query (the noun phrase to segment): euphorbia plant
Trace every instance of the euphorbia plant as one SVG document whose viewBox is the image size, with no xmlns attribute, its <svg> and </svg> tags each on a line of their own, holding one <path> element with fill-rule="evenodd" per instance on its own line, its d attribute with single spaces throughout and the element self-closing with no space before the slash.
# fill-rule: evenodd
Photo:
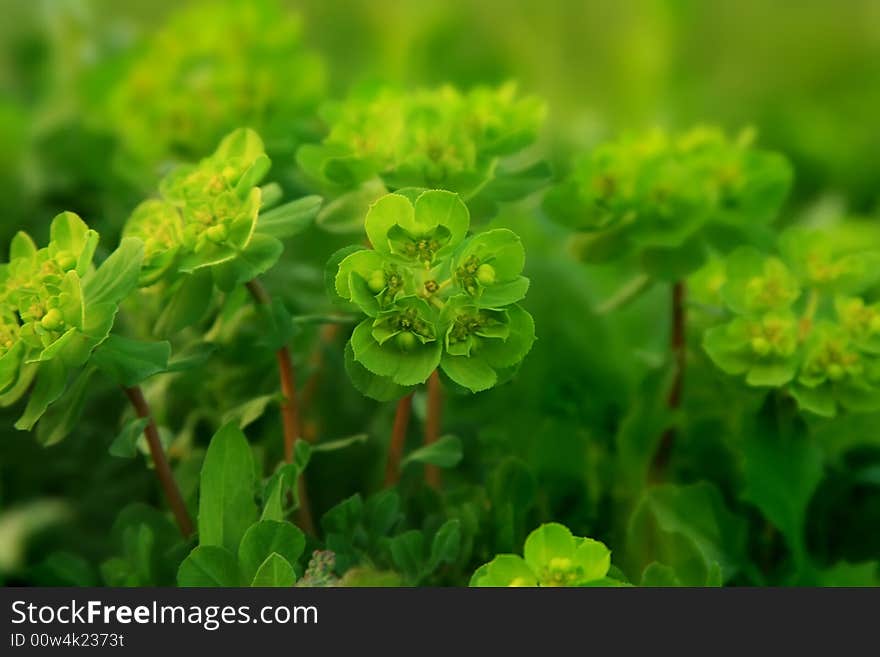
<svg viewBox="0 0 880 657">
<path fill-rule="evenodd" d="M 317 220 L 329 230 L 358 231 L 362 228 L 363 214 L 370 202 L 387 192 L 410 187 L 447 189 L 458 193 L 482 213 L 498 202 L 522 198 L 545 183 L 550 175 L 546 164 L 539 162 L 525 167 L 509 164 L 511 156 L 518 154 L 535 141 L 544 115 L 543 103 L 533 97 L 518 97 L 515 86 L 509 84 L 497 88 L 479 87 L 467 92 L 448 86 L 406 92 L 389 87 L 371 88 L 353 94 L 343 102 L 326 104 L 322 112 L 328 131 L 322 143 L 302 146 L 296 157 L 306 176 L 324 195 L 336 198 Z"/>
<path fill-rule="evenodd" d="M 804 410 L 827 417 L 834 417 L 840 407 L 852 411 L 880 411 L 880 307 L 863 296 L 878 280 L 877 267 L 880 257 L 877 252 L 854 250 L 840 252 L 827 237 L 816 231 L 792 229 L 780 238 L 779 256 L 765 254 L 753 248 L 742 248 L 731 254 L 714 280 L 715 289 L 729 319 L 705 332 L 704 347 L 715 364 L 729 374 L 744 375 L 747 385 L 768 388 L 786 388 Z"/>
<path fill-rule="evenodd" d="M 47 247 L 38 248 L 28 235 L 20 233 L 13 239 L 9 261 L 0 271 L 0 298 L 3 321 L 3 354 L 0 360 L 0 390 L 7 404 L 27 394 L 27 408 L 15 427 L 22 430 L 32 430 L 49 408 L 67 392 L 71 398 L 71 408 L 44 433 L 44 443 L 57 442 L 73 429 L 82 403 L 83 391 L 95 367 L 121 384 L 144 424 L 143 429 L 157 473 L 180 530 L 186 536 L 192 532 L 192 524 L 178 488 L 173 478 L 148 406 L 140 387 L 138 374 L 144 367 L 132 357 L 143 349 L 153 349 L 110 335 L 121 302 L 137 285 L 143 256 L 143 246 L 140 240 L 128 237 L 96 270 L 91 262 L 100 237 L 75 214 L 66 211 L 54 218 L 50 230 L 50 241 Z"/>
<path fill-rule="evenodd" d="M 260 214 L 279 194 L 276 186 L 258 187 L 271 166 L 261 139 L 252 129 L 238 129 L 224 138 L 213 154 L 196 164 L 176 167 L 159 185 L 159 198 L 146 200 L 133 211 L 123 234 L 140 237 L 145 245 L 144 267 L 140 285 L 167 299 L 169 309 L 156 326 L 159 332 L 171 333 L 197 322 L 207 311 L 215 287 L 227 293 L 244 284 L 257 304 L 270 313 L 270 324 L 290 322 L 284 307 L 274 303 L 257 277 L 275 265 L 283 250 L 281 239 L 297 233 L 307 226 L 320 206 L 320 198 L 307 197 Z M 301 434 L 295 375 L 288 346 L 286 329 L 281 326 L 277 355 L 283 405 L 285 460 L 292 461 L 296 442 Z M 304 502 L 302 520 L 306 527 L 312 527 Z"/>
<path fill-rule="evenodd" d="M 190 160 L 207 152 L 225 133 L 243 124 L 253 125 L 270 138 L 276 151 L 289 151 L 309 132 L 312 114 L 324 90 L 325 74 L 321 58 L 304 48 L 301 24 L 297 16 L 286 11 L 277 0 L 235 0 L 222 4 L 198 2 L 172 14 L 167 23 L 151 36 L 130 62 L 127 74 L 119 80 L 105 100 L 107 121 L 105 127 L 118 135 L 129 158 L 151 167 L 167 161 Z"/>
<path fill-rule="evenodd" d="M 658 280 L 671 283 L 671 349 L 676 371 L 667 403 L 673 410 L 681 404 L 685 364 L 686 319 L 685 278 L 701 266 L 711 253 L 725 253 L 739 244 L 766 241 L 767 229 L 782 205 L 792 181 L 792 170 L 782 155 L 754 148 L 752 131 L 745 131 L 733 140 L 717 129 L 698 128 L 674 137 L 658 131 L 641 138 L 626 138 L 602 145 L 578 161 L 570 175 L 546 195 L 544 206 L 550 216 L 578 231 L 574 248 L 583 261 L 596 263 L 619 259 L 635 260 L 643 272 L 604 305 L 605 311 L 624 303 Z M 662 467 L 673 438 L 672 430 L 665 432 L 658 456 L 658 466 Z"/>
<path fill-rule="evenodd" d="M 454 383 L 474 393 L 488 389 L 509 377 L 531 348 L 535 338 L 533 317 L 518 304 L 527 293 L 529 282 L 522 274 L 526 255 L 520 240 L 510 229 L 495 229 L 468 236 L 470 222 L 468 209 L 456 193 L 441 190 L 415 191 L 385 195 L 370 207 L 364 223 L 371 249 L 352 247 L 331 258 L 331 265 L 338 263 L 333 281 L 334 293 L 354 305 L 367 316 L 355 329 L 346 348 L 346 364 L 354 384 L 368 396 L 385 400 L 403 397 L 392 442 L 389 477 L 393 481 L 405 434 L 412 388 L 433 378 L 433 386 L 439 386 L 438 368 Z M 436 398 L 429 406 L 428 443 L 436 438 L 439 408 Z M 429 395 L 438 395 L 436 387 Z"/>
<path fill-rule="evenodd" d="M 566 526 L 556 523 L 547 523 L 530 533 L 525 542 L 524 557 L 511 554 L 499 555 L 476 571 L 469 585 L 479 587 L 527 587 L 626 586 L 624 582 L 608 575 L 611 564 L 611 552 L 603 543 L 589 538 L 575 537 Z"/>
</svg>

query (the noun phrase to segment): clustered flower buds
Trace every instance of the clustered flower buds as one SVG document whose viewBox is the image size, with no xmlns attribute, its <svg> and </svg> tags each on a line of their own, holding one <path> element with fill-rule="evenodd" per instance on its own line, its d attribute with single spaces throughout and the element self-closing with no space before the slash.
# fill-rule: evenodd
<svg viewBox="0 0 880 657">
<path fill-rule="evenodd" d="M 298 155 L 300 166 L 315 179 L 336 187 L 350 188 L 377 175 L 387 187 L 394 189 L 409 187 L 450 189 L 468 197 L 496 174 L 494 170 L 497 158 L 513 154 L 534 141 L 545 112 L 542 103 L 533 98 L 518 98 L 515 87 L 509 84 L 496 88 L 479 87 L 465 94 L 450 86 L 407 92 L 385 88 L 355 95 L 344 102 L 326 107 L 324 113 L 330 130 L 322 144 L 302 146 Z"/>
<path fill-rule="evenodd" d="M 132 156 L 148 164 L 180 158 L 191 161 L 209 151 L 224 133 L 242 125 L 252 125 L 265 134 L 290 139 L 300 124 L 307 123 L 325 89 L 325 74 L 321 58 L 305 49 L 299 17 L 284 10 L 280 3 L 236 1 L 220 3 L 194 3 L 175 13 L 162 28 L 153 34 L 108 96 L 108 122 Z"/>
<path fill-rule="evenodd" d="M 145 257 L 141 285 L 151 285 L 168 274 L 193 271 L 233 260 L 248 247 L 254 235 L 262 197 L 258 184 L 271 166 L 260 138 L 253 130 L 239 129 L 225 137 L 213 154 L 196 165 L 182 165 L 171 172 L 160 184 L 160 198 L 145 201 L 134 210 L 125 227 L 124 235 L 137 237 L 144 242 Z"/>
<path fill-rule="evenodd" d="M 76 215 L 67 211 L 55 217 L 50 228 L 50 242 L 40 249 L 26 233 L 19 232 L 12 241 L 9 262 L 0 266 L 0 392 L 8 403 L 15 401 L 26 392 L 33 377 L 37 377 L 27 410 L 17 426 L 29 430 L 48 407 L 63 391 L 70 371 L 85 364 L 92 352 L 110 333 L 121 296 L 129 292 L 127 271 L 140 269 L 142 246 L 138 241 L 127 241 L 105 262 L 110 264 L 95 272 L 92 261 L 100 237 Z M 121 260 L 127 261 L 128 268 L 115 268 Z"/>
<path fill-rule="evenodd" d="M 594 261 L 631 254 L 640 255 L 646 268 L 660 275 L 671 268 L 673 278 L 690 272 L 702 261 L 706 247 L 715 241 L 714 227 L 723 226 L 728 240 L 739 231 L 744 235 L 756 225 L 765 225 L 776 215 L 790 187 L 792 175 L 788 162 L 778 154 L 755 149 L 751 146 L 752 134 L 747 131 L 732 141 L 718 129 L 699 128 L 675 137 L 657 131 L 643 138 L 626 138 L 600 146 L 578 162 L 569 177 L 546 195 L 545 208 L 550 216 L 560 222 L 585 233 L 578 250 L 584 259 Z"/>
<path fill-rule="evenodd" d="M 781 257 L 766 256 L 752 248 L 739 248 L 726 259 L 722 283 L 718 286 L 721 300 L 735 316 L 728 322 L 709 329 L 704 336 L 704 347 L 716 365 L 731 375 L 745 374 L 747 383 L 754 386 L 787 387 L 803 409 L 825 416 L 834 416 L 839 405 L 851 411 L 871 411 L 880 409 L 880 304 L 868 304 L 859 294 L 876 282 L 878 254 L 866 252 L 837 253 L 817 232 L 793 230 L 784 234 L 780 242 Z"/>
<path fill-rule="evenodd" d="M 491 230 L 468 237 L 469 212 L 456 193 L 436 190 L 406 195 L 389 193 L 371 206 L 364 225 L 373 248 L 354 251 L 340 262 L 335 278 L 335 290 L 339 296 L 354 303 L 369 317 L 356 327 L 350 342 L 355 360 L 371 373 L 403 387 L 424 382 L 438 366 L 453 381 L 474 392 L 490 388 L 523 359 L 534 342 L 534 326 L 531 316 L 517 304 L 528 290 L 528 280 L 521 275 L 525 257 L 520 239 L 508 229 Z"/>
</svg>

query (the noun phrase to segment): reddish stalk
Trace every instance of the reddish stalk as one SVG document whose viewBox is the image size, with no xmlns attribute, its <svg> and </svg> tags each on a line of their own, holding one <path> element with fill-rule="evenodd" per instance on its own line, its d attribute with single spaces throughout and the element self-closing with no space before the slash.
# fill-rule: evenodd
<svg viewBox="0 0 880 657">
<path fill-rule="evenodd" d="M 430 377 L 427 383 L 427 407 L 424 440 L 426 446 L 434 443 L 439 439 L 442 417 L 442 388 L 439 373 L 436 369 Z M 441 471 L 436 465 L 425 465 L 425 478 L 428 485 L 436 489 L 441 486 Z"/>
<path fill-rule="evenodd" d="M 157 476 L 181 534 L 184 538 L 188 538 L 193 534 L 194 528 L 192 520 L 188 512 L 179 488 L 174 478 L 161 443 L 157 427 L 150 408 L 139 386 L 123 389 L 139 418 L 148 420 L 144 432 Z"/>
<path fill-rule="evenodd" d="M 282 397 L 281 411 L 284 433 L 284 458 L 287 463 L 293 463 L 295 446 L 301 435 L 300 428 L 300 417 L 296 391 L 296 380 L 290 352 L 287 346 L 283 346 L 276 353 Z M 302 475 L 299 479 L 298 492 L 300 504 L 296 512 L 298 525 L 309 534 L 315 535 L 315 527 L 311 512 L 305 484 L 305 479 Z M 271 298 L 268 292 L 259 280 L 254 279 L 245 285 L 257 304 L 266 306 L 271 305 Z"/>
<path fill-rule="evenodd" d="M 674 361 L 674 377 L 667 400 L 667 407 L 673 411 L 677 410 L 681 405 L 686 365 L 686 314 L 685 305 L 686 289 L 683 281 L 677 281 L 672 287 L 672 326 L 670 342 L 670 348 Z M 655 480 L 660 479 L 668 466 L 675 440 L 676 433 L 674 427 L 669 427 L 663 434 L 653 461 L 653 475 Z"/>
<path fill-rule="evenodd" d="M 400 480 L 400 468 L 406 441 L 408 427 L 411 415 L 413 394 L 411 393 L 401 399 L 397 405 L 387 459 L 384 486 L 386 488 L 393 486 Z"/>
</svg>

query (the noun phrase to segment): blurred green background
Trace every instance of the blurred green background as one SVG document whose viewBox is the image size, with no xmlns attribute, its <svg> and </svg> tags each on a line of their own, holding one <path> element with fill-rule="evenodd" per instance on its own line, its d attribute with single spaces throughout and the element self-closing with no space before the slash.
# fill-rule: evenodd
<svg viewBox="0 0 880 657">
<path fill-rule="evenodd" d="M 300 193 L 290 149 L 316 133 L 310 113 L 322 96 L 341 97 L 355 85 L 378 81 L 410 86 L 518 82 L 523 92 L 546 98 L 549 112 L 539 149 L 561 174 L 573 155 L 623 131 L 713 123 L 733 131 L 754 125 L 761 146 L 785 152 L 794 165 L 797 180 L 784 222 L 830 223 L 845 216 L 875 217 L 880 189 L 880 4 L 874 0 L 804 0 L 800 2 L 661 0 L 623 2 L 542 0 L 306 0 L 280 3 L 300 18 L 295 47 L 192 21 L 179 29 L 178 38 L 211 44 L 247 70 L 251 62 L 282 75 L 304 120 L 300 126 L 265 126 L 275 175 L 287 176 L 285 190 Z M 446 428 L 465 439 L 467 457 L 460 480 L 478 485 L 502 454 L 525 461 L 541 492 L 529 519 L 566 521 L 581 532 L 610 540 L 618 533 L 607 492 L 615 485 L 607 454 L 609 442 L 662 356 L 667 339 L 664 289 L 612 318 L 593 317 L 593 306 L 626 277 L 618 271 L 585 269 L 565 255 L 563 231 L 534 216 L 532 203 L 509 209 L 502 221 L 524 235 L 533 287 L 525 306 L 535 315 L 540 339 L 515 383 L 478 397 L 451 399 Z M 200 156 L 194 144 L 170 141 L 159 157 L 133 140 L 125 116 L 138 118 L 138 102 L 121 111 L 115 101 L 160 30 L 188 3 L 162 0 L 2 0 L 0 31 L 0 190 L 3 199 L 0 244 L 22 227 L 43 238 L 53 215 L 65 209 L 80 213 L 112 245 L 131 209 L 152 189 L 168 158 Z M 116 513 L 131 500 L 159 500 L 143 463 L 111 459 L 105 452 L 123 410 L 112 390 L 98 388 L 77 436 L 47 449 L 11 428 L 16 409 L 2 410 L 0 436 L 0 572 L 16 583 L 97 582 L 96 564 L 113 552 L 107 541 Z M 317 507 L 324 510 L 348 494 L 376 487 L 376 473 L 358 463 L 380 463 L 392 409 L 363 401 L 349 386 L 338 387 L 340 349 L 328 356 L 331 370 L 317 399 L 329 439 L 367 430 L 379 437 L 359 462 L 316 462 L 313 477 Z M 815 560 L 821 564 L 880 558 L 880 535 L 863 527 L 880 526 L 880 493 L 853 480 L 843 461 L 830 467 L 808 529 Z M 288 261 L 269 282 L 300 313 L 324 307 L 320 264 L 346 239 L 323 235 L 316 228 L 290 248 Z M 684 482 L 708 476 L 735 499 L 736 475 L 727 442 L 730 428 L 703 416 L 685 431 Z M 178 405 L 244 402 L 250 393 L 248 380 L 235 380 L 235 351 L 230 349 L 223 376 L 198 394 L 180 393 Z M 209 144 L 229 130 L 260 118 L 234 104 L 200 139 Z M 203 447 L 212 429 L 195 420 L 189 430 L 196 448 Z M 306 332 L 298 342 L 296 358 L 307 363 L 315 334 Z M 180 477 L 197 472 L 198 465 L 182 461 Z M 698 444 L 687 439 L 703 432 L 709 437 Z M 209 16 L 229 3 L 215 2 Z M 166 136 L 146 133 L 144 142 Z"/>
</svg>

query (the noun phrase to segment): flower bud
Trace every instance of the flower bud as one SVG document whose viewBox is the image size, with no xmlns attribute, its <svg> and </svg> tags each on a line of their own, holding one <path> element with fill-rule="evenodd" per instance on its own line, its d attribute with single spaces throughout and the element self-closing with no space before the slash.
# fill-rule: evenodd
<svg viewBox="0 0 880 657">
<path fill-rule="evenodd" d="M 751 343 L 752 351 L 761 356 L 764 356 L 768 354 L 771 346 L 767 339 L 761 336 L 752 338 Z"/>
<path fill-rule="evenodd" d="M 61 270 L 66 272 L 72 270 L 76 267 L 77 261 L 73 254 L 68 251 L 61 251 L 56 255 L 55 259 Z"/>
<path fill-rule="evenodd" d="M 63 327 L 64 323 L 61 312 L 57 309 L 50 309 L 40 321 L 42 327 L 49 331 L 56 331 Z"/>
<path fill-rule="evenodd" d="M 409 331 L 400 332 L 396 337 L 396 342 L 399 348 L 405 351 L 411 351 L 416 345 L 416 337 Z"/>
<path fill-rule="evenodd" d="M 838 381 L 844 377 L 845 372 L 842 366 L 836 363 L 831 363 L 827 368 L 827 374 L 829 378 L 833 381 Z"/>
<path fill-rule="evenodd" d="M 494 284 L 496 280 L 496 272 L 493 266 L 489 264 L 481 264 L 477 271 L 477 279 L 481 285 L 485 286 Z"/>
<path fill-rule="evenodd" d="M 367 281 L 368 286 L 371 291 L 376 294 L 380 293 L 386 286 L 385 276 L 383 270 L 375 270 L 370 275 Z"/>
<path fill-rule="evenodd" d="M 211 227 L 206 230 L 206 237 L 211 241 L 218 244 L 224 242 L 228 237 L 228 229 L 226 225 L 222 224 L 218 224 Z"/>
</svg>

